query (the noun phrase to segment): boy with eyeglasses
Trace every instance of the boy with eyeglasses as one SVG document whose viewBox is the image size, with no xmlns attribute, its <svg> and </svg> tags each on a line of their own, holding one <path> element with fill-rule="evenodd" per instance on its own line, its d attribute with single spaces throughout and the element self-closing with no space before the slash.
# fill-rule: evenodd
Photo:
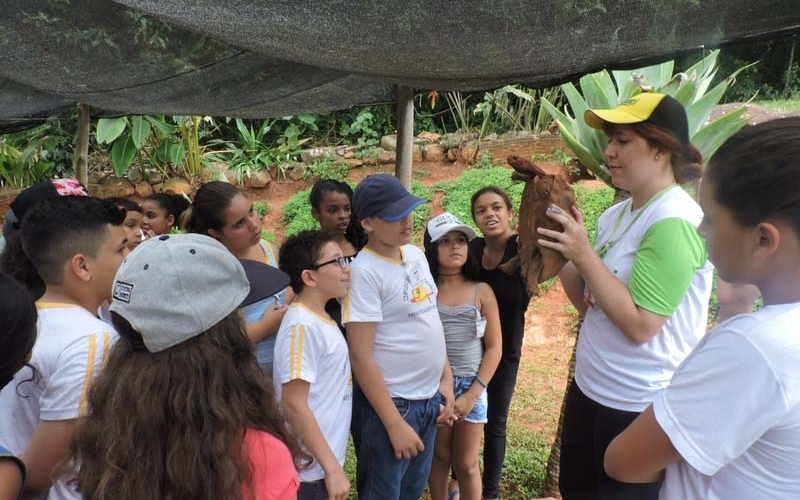
<svg viewBox="0 0 800 500">
<path fill-rule="evenodd" d="M 325 310 L 326 303 L 331 299 L 344 297 L 350 282 L 349 258 L 345 258 L 333 232 L 305 231 L 288 238 L 281 247 L 279 257 L 280 269 L 290 276 L 290 284 L 296 296 L 283 318 L 276 338 L 273 378 L 276 396 L 287 411 L 289 419 L 302 444 L 314 459 L 310 467 L 300 472 L 301 484 L 297 496 L 298 500 L 346 500 L 350 486 L 343 470 L 352 410 L 352 379 L 347 345 L 336 323 Z"/>
</svg>

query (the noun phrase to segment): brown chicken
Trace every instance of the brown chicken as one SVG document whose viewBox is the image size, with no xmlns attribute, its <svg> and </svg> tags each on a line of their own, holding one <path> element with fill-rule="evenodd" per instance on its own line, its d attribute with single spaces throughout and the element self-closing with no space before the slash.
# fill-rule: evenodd
<svg viewBox="0 0 800 500">
<path fill-rule="evenodd" d="M 529 293 L 535 297 L 539 292 L 538 284 L 557 275 L 566 262 L 561 253 L 550 249 L 539 247 L 537 240 L 542 237 L 537 232 L 538 226 L 556 230 L 563 230 L 562 226 L 546 216 L 546 209 L 553 203 L 568 213 L 575 204 L 574 191 L 563 174 L 551 174 L 524 158 L 511 154 L 506 160 L 514 169 L 512 179 L 525 181 L 519 213 L 518 231 L 519 235 L 519 252 L 517 257 L 500 266 L 501 271 L 510 274 L 519 271 L 526 283 Z"/>
</svg>

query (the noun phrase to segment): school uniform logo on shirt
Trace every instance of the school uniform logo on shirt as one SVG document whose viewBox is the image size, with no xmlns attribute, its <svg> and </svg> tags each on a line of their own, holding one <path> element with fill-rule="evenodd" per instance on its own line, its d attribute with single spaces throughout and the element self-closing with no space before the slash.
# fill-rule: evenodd
<svg viewBox="0 0 800 500">
<path fill-rule="evenodd" d="M 423 306 L 423 309 L 417 309 L 409 313 L 409 317 L 414 317 L 423 314 L 436 307 L 436 298 L 435 287 L 431 281 L 421 269 L 416 263 L 412 262 L 403 264 L 407 275 L 403 284 L 402 299 L 416 306 Z"/>
<path fill-rule="evenodd" d="M 426 289 L 424 285 L 419 285 L 412 291 L 411 298 L 411 303 L 421 303 L 427 301 L 432 303 L 432 296 L 430 292 Z"/>
</svg>

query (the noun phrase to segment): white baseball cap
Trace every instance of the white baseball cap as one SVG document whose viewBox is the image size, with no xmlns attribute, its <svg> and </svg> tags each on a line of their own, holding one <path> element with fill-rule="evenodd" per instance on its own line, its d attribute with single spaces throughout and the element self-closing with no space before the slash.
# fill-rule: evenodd
<svg viewBox="0 0 800 500">
<path fill-rule="evenodd" d="M 451 231 L 459 231 L 465 234 L 469 242 L 477 236 L 476 231 L 471 227 L 463 223 L 456 217 L 452 214 L 448 212 L 444 212 L 428 221 L 427 226 L 427 230 L 430 236 L 430 241 L 435 242 Z"/>
</svg>

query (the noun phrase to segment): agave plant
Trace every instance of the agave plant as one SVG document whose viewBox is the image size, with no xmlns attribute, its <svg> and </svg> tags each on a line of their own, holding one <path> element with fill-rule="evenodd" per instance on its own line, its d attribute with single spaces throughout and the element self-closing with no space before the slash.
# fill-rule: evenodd
<svg viewBox="0 0 800 500">
<path fill-rule="evenodd" d="M 683 73 L 673 74 L 674 60 L 643 68 L 608 72 L 604 70 L 580 78 L 580 92 L 571 82 L 561 87 L 569 105 L 569 110 L 561 111 L 544 97 L 541 103 L 557 123 L 562 137 L 581 163 L 598 178 L 611 185 L 611 178 L 606 166 L 603 153 L 608 141 L 603 132 L 589 127 L 583 119 L 586 109 L 609 109 L 617 106 L 645 88 L 668 94 L 683 104 L 687 112 L 690 139 L 706 159 L 729 137 L 746 124 L 743 106 L 710 122 L 709 117 L 714 106 L 718 103 L 737 74 L 751 65 L 740 68 L 709 90 L 710 85 L 716 74 L 719 50 L 714 50 Z"/>
</svg>

